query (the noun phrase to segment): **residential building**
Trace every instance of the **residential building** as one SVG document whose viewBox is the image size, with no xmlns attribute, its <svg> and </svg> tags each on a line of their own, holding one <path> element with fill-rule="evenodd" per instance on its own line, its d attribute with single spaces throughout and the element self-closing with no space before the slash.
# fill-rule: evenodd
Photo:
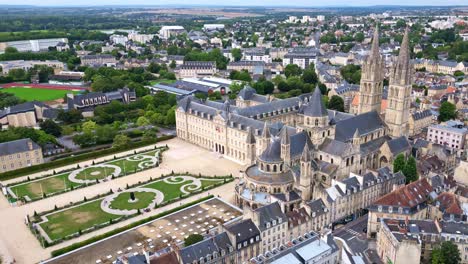
<svg viewBox="0 0 468 264">
<path fill-rule="evenodd" d="M 282 210 L 279 203 L 275 202 L 258 208 L 253 210 L 247 207 L 244 210 L 244 218 L 250 218 L 260 231 L 261 242 L 260 251 L 262 253 L 266 252 L 278 247 L 283 244 L 287 242 L 288 220 L 286 214 Z"/>
<path fill-rule="evenodd" d="M 233 70 L 240 71 L 245 70 L 252 74 L 263 74 L 266 65 L 264 61 L 238 61 L 236 62 L 229 62 L 227 66 L 227 70 Z"/>
<path fill-rule="evenodd" d="M 179 261 L 180 264 L 190 263 L 191 264 L 232 263 L 236 263 L 236 251 L 229 238 L 228 234 L 226 232 L 222 232 L 212 237 L 209 237 L 199 242 L 183 248 L 178 251 Z"/>
<path fill-rule="evenodd" d="M 153 34 L 141 34 L 134 32 L 132 32 L 128 34 L 128 40 L 130 40 L 134 42 L 143 43 L 143 44 L 151 42 L 151 40 L 156 36 Z"/>
<path fill-rule="evenodd" d="M 123 35 L 118 35 L 114 34 L 109 37 L 109 40 L 114 44 L 122 45 L 125 46 L 128 41 L 128 37 Z"/>
<path fill-rule="evenodd" d="M 468 130 L 465 128 L 459 128 L 436 124 L 429 126 L 427 134 L 427 140 L 431 142 L 443 145 L 456 150 L 463 150 L 465 145 L 466 137 Z"/>
<path fill-rule="evenodd" d="M 340 263 L 339 251 L 340 251 L 331 234 L 321 236 L 313 232 L 308 232 L 291 241 L 291 242 L 277 249 L 270 251 L 251 259 L 249 263 L 256 264 L 262 264 L 273 263 L 278 264 L 285 263 L 324 264 L 336 264 Z"/>
<path fill-rule="evenodd" d="M 315 63 L 317 62 L 317 58 L 318 50 L 314 48 L 294 48 L 284 55 L 283 62 L 283 66 L 285 67 L 289 64 L 294 64 L 298 65 L 301 69 L 305 69 L 308 68 L 311 63 Z"/>
<path fill-rule="evenodd" d="M 177 66 L 176 70 L 175 71 L 179 78 L 194 78 L 208 76 L 212 76 L 216 74 L 217 73 L 216 64 L 215 62 L 207 61 L 185 61 L 184 64 Z"/>
<path fill-rule="evenodd" d="M 330 210 L 331 217 L 331 222 L 336 222 L 350 216 L 356 218 L 361 214 L 363 210 L 370 206 L 370 205 L 384 194 L 388 193 L 400 187 L 404 186 L 405 182 L 405 176 L 400 172 L 396 173 L 392 173 L 388 167 L 384 167 L 375 172 L 368 172 L 362 176 L 351 173 L 350 177 L 340 181 L 332 181 L 332 186 L 314 195 L 316 197 L 320 197 L 326 202 L 327 206 Z"/>
<path fill-rule="evenodd" d="M 374 237 L 379 230 L 380 226 L 380 220 L 388 218 L 391 219 L 398 219 L 402 220 L 406 219 L 417 220 L 422 220 L 427 218 L 428 214 L 428 202 L 429 194 L 434 191 L 426 178 L 421 178 L 421 179 L 399 188 L 379 198 L 369 206 L 368 222 L 367 231 L 368 237 Z"/>
<path fill-rule="evenodd" d="M 43 159 L 42 150 L 40 146 L 28 138 L 29 139 L 22 139 L 1 143 L 0 144 L 0 171 L 1 173 L 40 164 L 44 163 Z"/>
<path fill-rule="evenodd" d="M 261 242 L 261 236 L 260 231 L 251 219 L 248 219 L 222 226 L 222 227 L 228 236 L 229 240 L 234 247 L 235 253 L 234 259 L 234 263 L 243 263 L 256 256 L 260 255 Z"/>
<path fill-rule="evenodd" d="M 226 27 L 225 26 L 224 24 L 204 24 L 203 29 L 206 31 L 217 31 L 222 30 Z"/>
<path fill-rule="evenodd" d="M 102 66 L 115 66 L 118 62 L 115 57 L 109 54 L 99 54 L 97 55 L 85 55 L 80 57 L 81 61 L 81 64 L 85 66 L 93 66 L 97 67 Z"/>
<path fill-rule="evenodd" d="M 420 134 L 428 127 L 435 122 L 431 110 L 424 110 L 422 111 L 417 111 L 412 113 L 408 121 L 409 127 L 409 136 L 414 136 Z"/>
</svg>

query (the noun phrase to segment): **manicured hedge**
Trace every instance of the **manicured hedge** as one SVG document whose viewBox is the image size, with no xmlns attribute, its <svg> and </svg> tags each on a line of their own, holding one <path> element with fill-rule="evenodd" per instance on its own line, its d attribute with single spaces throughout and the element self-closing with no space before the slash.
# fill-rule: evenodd
<svg viewBox="0 0 468 264">
<path fill-rule="evenodd" d="M 52 161 L 47 163 L 39 164 L 34 166 L 23 168 L 17 170 L 5 172 L 0 174 L 0 180 L 8 180 L 27 175 L 64 166 L 80 162 L 105 156 L 116 153 L 130 150 L 142 147 L 173 138 L 175 136 L 163 136 L 153 141 L 143 141 L 132 143 L 126 148 L 110 148 L 97 151 L 90 152 L 57 160 Z"/>
<path fill-rule="evenodd" d="M 148 217 L 132 223 L 128 225 L 118 228 L 108 232 L 91 238 L 83 241 L 78 242 L 66 247 L 52 251 L 50 256 L 54 257 L 59 256 L 82 247 L 117 234 L 146 223 L 165 216 L 178 211 L 210 199 L 214 197 L 214 195 L 210 195 L 205 197 L 172 209 L 168 210 L 156 215 Z"/>
</svg>

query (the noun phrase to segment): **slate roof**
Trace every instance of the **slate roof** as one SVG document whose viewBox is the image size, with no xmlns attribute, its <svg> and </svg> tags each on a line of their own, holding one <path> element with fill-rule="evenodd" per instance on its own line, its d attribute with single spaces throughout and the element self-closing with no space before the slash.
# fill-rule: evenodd
<svg viewBox="0 0 468 264">
<path fill-rule="evenodd" d="M 259 224 L 258 228 L 262 231 L 266 230 L 267 228 L 267 223 L 270 223 L 274 220 L 279 221 L 277 220 L 282 219 L 283 222 L 287 222 L 287 218 L 286 214 L 282 211 L 280 206 L 278 202 L 276 202 L 258 208 L 254 210 L 254 213 L 258 215 L 259 217 Z"/>
<path fill-rule="evenodd" d="M 28 143 L 32 143 L 32 149 L 30 150 L 41 150 L 41 147 L 29 138 L 25 138 L 27 139 L 22 139 L 0 143 L 0 156 L 8 155 L 30 151 Z"/>
<path fill-rule="evenodd" d="M 424 119 L 424 118 L 432 116 L 432 114 L 431 110 L 423 110 L 425 111 L 420 111 L 412 113 L 412 117 L 415 121 L 416 120 Z"/>
<path fill-rule="evenodd" d="M 202 258 L 206 258 L 208 254 L 213 255 L 213 252 L 218 252 L 219 254 L 223 248 L 225 252 L 229 252 L 228 248 L 232 246 L 232 245 L 226 232 L 223 232 L 213 237 L 205 239 L 197 243 L 181 249 L 179 252 L 180 257 L 183 263 L 193 263 L 194 260 L 198 261 Z"/>
<path fill-rule="evenodd" d="M 236 239 L 235 244 L 245 241 L 260 235 L 260 231 L 252 221 L 251 219 L 247 219 L 235 223 L 226 227 L 227 232 L 228 232 L 234 235 Z"/>
<path fill-rule="evenodd" d="M 381 128 L 385 127 L 385 124 L 377 112 L 373 111 L 364 113 L 351 118 L 345 119 L 337 122 L 336 126 L 335 139 L 341 141 L 345 142 L 351 140 L 356 129 L 359 129 L 361 135 L 367 134 Z"/>
<path fill-rule="evenodd" d="M 326 108 L 322 99 L 322 96 L 319 88 L 317 87 L 316 87 L 310 99 L 310 102 L 306 104 L 303 111 L 304 115 L 314 117 L 319 117 L 328 116 L 328 113 Z"/>
<path fill-rule="evenodd" d="M 0 110 L 0 118 L 12 114 L 23 113 L 31 111 L 35 111 L 35 107 L 38 107 L 51 108 L 49 107 L 43 103 L 38 101 L 31 101 L 29 102 L 28 102 L 12 106 L 4 108 L 3 110 Z"/>
<path fill-rule="evenodd" d="M 405 136 L 400 136 L 402 137 L 397 138 L 387 141 L 388 147 L 389 145 L 390 150 L 394 156 L 407 150 L 411 150 L 411 146 L 408 140 Z"/>
<path fill-rule="evenodd" d="M 324 152 L 335 156 L 346 156 L 351 155 L 354 151 L 353 145 L 351 143 L 347 143 L 328 138 L 325 138 L 325 139 L 319 149 Z"/>
<path fill-rule="evenodd" d="M 321 198 L 317 199 L 306 202 L 306 206 L 307 206 L 310 208 L 311 214 L 315 212 L 315 217 L 317 217 L 324 214 L 328 212 L 328 209 L 325 204 Z"/>
</svg>

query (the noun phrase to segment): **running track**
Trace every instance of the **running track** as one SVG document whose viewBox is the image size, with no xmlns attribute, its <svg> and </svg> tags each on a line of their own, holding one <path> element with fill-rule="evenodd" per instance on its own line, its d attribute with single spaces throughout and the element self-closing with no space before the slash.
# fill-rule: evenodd
<svg viewBox="0 0 468 264">
<path fill-rule="evenodd" d="M 34 84 L 14 83 L 7 83 L 9 84 L 4 84 L 0 85 L 1 88 L 5 88 L 5 89 L 13 87 L 20 87 L 39 88 L 46 89 L 65 90 L 78 90 L 83 91 L 91 89 L 89 88 L 91 87 L 76 86 L 70 85 L 66 85 L 46 84 Z"/>
</svg>

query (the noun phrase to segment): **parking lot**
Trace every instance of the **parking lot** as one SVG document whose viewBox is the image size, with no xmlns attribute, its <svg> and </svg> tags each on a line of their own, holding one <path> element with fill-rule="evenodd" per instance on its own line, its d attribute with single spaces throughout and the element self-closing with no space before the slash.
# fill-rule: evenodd
<svg viewBox="0 0 468 264">
<path fill-rule="evenodd" d="M 141 253 L 145 250 L 148 251 L 158 251 L 168 246 L 175 245 L 182 243 L 187 236 L 191 234 L 207 234 L 211 229 L 215 228 L 219 225 L 233 220 L 241 216 L 241 211 L 237 208 L 217 198 L 214 198 L 183 210 L 169 215 L 142 226 L 136 228 L 98 243 L 51 261 L 50 263 L 110 263 L 122 256 Z"/>
</svg>

